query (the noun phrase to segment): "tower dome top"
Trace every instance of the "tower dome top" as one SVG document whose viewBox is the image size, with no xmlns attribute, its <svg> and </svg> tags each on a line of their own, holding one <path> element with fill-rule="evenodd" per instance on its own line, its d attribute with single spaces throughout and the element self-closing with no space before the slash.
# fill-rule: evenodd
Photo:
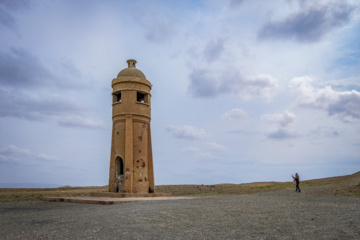
<svg viewBox="0 0 360 240">
<path fill-rule="evenodd" d="M 145 79 L 146 79 L 145 74 L 144 76 L 143 72 L 138 69 L 136 69 L 136 65 L 137 61 L 132 59 L 128 59 L 130 60 L 127 60 L 128 66 L 129 67 L 122 70 L 121 70 L 117 76 L 118 78 L 121 77 L 139 77 Z"/>
</svg>

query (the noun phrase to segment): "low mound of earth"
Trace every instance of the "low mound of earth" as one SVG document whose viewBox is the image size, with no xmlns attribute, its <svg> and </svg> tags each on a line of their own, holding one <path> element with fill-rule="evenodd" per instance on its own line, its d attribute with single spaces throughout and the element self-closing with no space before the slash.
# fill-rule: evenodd
<svg viewBox="0 0 360 240">
<path fill-rule="evenodd" d="M 201 196 L 224 195 L 231 195 L 248 194 L 275 191 L 280 191 L 286 189 L 295 189 L 295 184 L 292 182 L 254 182 L 256 183 L 232 184 L 200 185 L 160 185 L 156 186 L 156 192 L 167 193 L 173 193 L 174 196 Z M 304 181 L 299 184 L 303 194 L 318 196 L 360 196 L 360 171 L 351 175 L 342 176 L 310 180 Z M 52 188 L 0 188 L 0 202 L 33 201 L 39 200 L 45 196 L 59 196 L 63 197 L 78 196 L 90 196 L 90 193 L 97 192 L 107 192 L 107 186 L 97 187 L 76 187 L 64 186 L 66 187 Z"/>
<path fill-rule="evenodd" d="M 160 192 L 172 192 L 174 196 L 195 195 L 215 195 L 222 194 L 226 195 L 239 194 L 248 194 L 282 190 L 283 189 L 295 189 L 295 182 L 254 182 L 256 183 L 232 184 L 201 185 L 165 185 L 157 186 L 156 190 Z M 302 181 L 300 187 L 303 193 L 311 195 L 326 196 L 334 196 L 338 195 L 343 196 L 360 196 L 360 171 L 351 175 L 341 176 L 326 178 Z"/>
</svg>

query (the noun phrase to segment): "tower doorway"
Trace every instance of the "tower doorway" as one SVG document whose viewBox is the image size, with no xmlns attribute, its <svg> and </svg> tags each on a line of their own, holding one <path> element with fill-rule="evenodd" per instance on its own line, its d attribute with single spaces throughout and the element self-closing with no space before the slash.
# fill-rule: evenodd
<svg viewBox="0 0 360 240">
<path fill-rule="evenodd" d="M 123 192 L 124 186 L 124 162 L 122 158 L 120 157 L 116 157 L 115 161 L 115 165 L 116 172 L 114 188 L 115 186 L 115 192 Z"/>
</svg>

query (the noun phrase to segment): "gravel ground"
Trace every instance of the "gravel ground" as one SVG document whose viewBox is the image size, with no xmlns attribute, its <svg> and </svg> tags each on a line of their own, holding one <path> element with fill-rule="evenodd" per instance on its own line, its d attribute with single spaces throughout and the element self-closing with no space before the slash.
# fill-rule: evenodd
<svg viewBox="0 0 360 240">
<path fill-rule="evenodd" d="M 222 195 L 184 200 L 154 201 L 136 202 L 112 205 L 104 205 L 46 202 L 34 202 L 0 203 L 0 239 L 360 239 L 360 230 L 359 226 L 360 214 L 360 197 L 316 196 L 304 193 L 296 193 L 291 189 L 283 190 L 264 193 L 245 195 Z"/>
</svg>

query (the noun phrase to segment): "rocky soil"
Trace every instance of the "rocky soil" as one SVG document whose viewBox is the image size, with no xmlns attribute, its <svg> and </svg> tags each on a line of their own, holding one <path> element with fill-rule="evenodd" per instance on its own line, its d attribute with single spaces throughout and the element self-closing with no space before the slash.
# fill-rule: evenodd
<svg viewBox="0 0 360 240">
<path fill-rule="evenodd" d="M 267 192 L 237 195 L 218 195 L 197 197 L 189 200 L 136 202 L 113 205 L 103 205 L 45 202 L 10 202 L 0 204 L 0 233 L 1 239 L 360 239 L 360 229 L 358 225 L 360 217 L 360 197 L 332 196 L 321 196 L 308 193 L 305 188 L 302 193 L 297 193 L 292 189 L 280 189 Z"/>
<path fill-rule="evenodd" d="M 156 192 L 172 192 L 176 196 L 191 196 L 196 198 L 181 200 L 153 201 L 127 203 L 112 205 L 103 205 L 49 202 L 37 201 L 43 196 L 86 196 L 93 192 L 107 191 L 105 187 L 95 187 L 77 188 L 67 186 L 55 189 L 0 189 L 0 239 L 360 239 L 360 229 L 358 225 L 360 217 L 360 172 L 346 176 L 305 181 L 300 184 L 302 192 L 296 194 L 294 183 L 278 183 L 274 182 L 241 184 L 196 185 L 169 185 L 156 187 Z"/>
</svg>

